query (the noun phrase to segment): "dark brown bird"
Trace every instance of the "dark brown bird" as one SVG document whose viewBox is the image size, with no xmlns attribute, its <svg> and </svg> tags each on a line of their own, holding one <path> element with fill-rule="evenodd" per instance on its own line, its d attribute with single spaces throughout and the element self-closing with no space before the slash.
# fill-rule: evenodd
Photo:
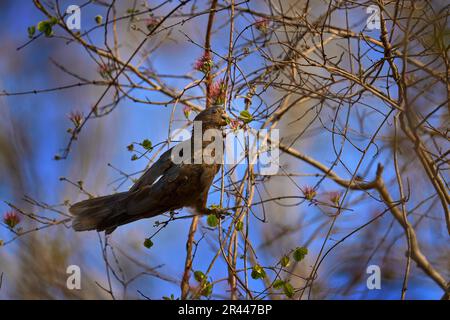
<svg viewBox="0 0 450 320">
<path fill-rule="evenodd" d="M 215 176 L 220 168 L 220 163 L 208 164 L 204 163 L 196 164 L 193 160 L 189 163 L 176 164 L 173 160 L 172 151 L 176 146 L 164 153 L 141 177 L 132 187 L 129 191 L 87 200 L 74 204 L 68 211 L 75 217 L 72 226 L 74 230 L 79 231 L 95 230 L 104 231 L 108 234 L 112 233 L 117 227 L 141 219 L 148 218 L 185 207 L 194 208 L 198 213 L 209 214 L 213 210 L 206 208 L 208 192 Z M 227 124 L 228 116 L 224 109 L 218 106 L 213 106 L 199 113 L 194 120 L 202 122 L 202 133 L 209 129 L 219 129 Z M 191 139 L 181 143 L 190 143 L 194 151 L 194 133 Z M 202 142 L 202 151 L 210 142 Z"/>
</svg>

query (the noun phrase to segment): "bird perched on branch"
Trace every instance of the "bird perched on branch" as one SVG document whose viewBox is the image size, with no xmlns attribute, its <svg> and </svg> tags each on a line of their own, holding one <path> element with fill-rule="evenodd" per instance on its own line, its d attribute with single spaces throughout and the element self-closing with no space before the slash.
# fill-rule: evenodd
<svg viewBox="0 0 450 320">
<path fill-rule="evenodd" d="M 191 207 L 201 214 L 209 214 L 218 209 L 210 209 L 206 207 L 208 192 L 215 176 L 220 168 L 221 164 L 190 161 L 186 163 L 178 163 L 173 161 L 173 150 L 181 145 L 176 145 L 164 153 L 141 177 L 128 191 L 107 196 L 90 199 L 75 204 L 68 209 L 74 217 L 72 228 L 77 231 L 98 230 L 110 234 L 119 226 L 141 219 L 148 218 L 185 207 Z M 228 116 L 223 108 L 218 106 L 213 106 L 199 113 L 194 120 L 194 124 L 201 122 L 202 134 L 209 129 L 219 129 L 227 124 Z M 194 131 L 191 139 L 180 143 L 189 144 L 194 147 Z M 205 149 L 208 145 L 203 141 L 201 145 L 201 152 Z M 189 159 L 194 160 L 194 152 Z"/>
</svg>

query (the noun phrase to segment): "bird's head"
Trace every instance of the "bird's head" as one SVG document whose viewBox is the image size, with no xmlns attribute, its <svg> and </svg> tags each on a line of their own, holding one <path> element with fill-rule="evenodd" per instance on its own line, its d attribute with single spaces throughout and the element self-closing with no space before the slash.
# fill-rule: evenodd
<svg viewBox="0 0 450 320">
<path fill-rule="evenodd" d="M 227 119 L 229 119 L 229 117 L 224 108 L 219 106 L 213 106 L 206 109 L 201 112 L 195 117 L 194 121 L 202 121 L 202 125 L 206 127 L 217 127 L 226 126 L 227 124 Z"/>
</svg>

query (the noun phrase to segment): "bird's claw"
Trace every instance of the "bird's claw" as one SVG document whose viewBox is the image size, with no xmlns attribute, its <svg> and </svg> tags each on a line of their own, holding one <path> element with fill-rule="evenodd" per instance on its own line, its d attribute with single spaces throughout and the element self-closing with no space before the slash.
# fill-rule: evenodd
<svg viewBox="0 0 450 320">
<path fill-rule="evenodd" d="M 229 213 L 226 209 L 222 208 L 207 208 L 206 210 L 206 214 L 209 215 L 214 214 L 212 215 L 216 215 L 218 218 L 222 219 L 226 218 L 224 217 L 230 214 Z"/>
</svg>

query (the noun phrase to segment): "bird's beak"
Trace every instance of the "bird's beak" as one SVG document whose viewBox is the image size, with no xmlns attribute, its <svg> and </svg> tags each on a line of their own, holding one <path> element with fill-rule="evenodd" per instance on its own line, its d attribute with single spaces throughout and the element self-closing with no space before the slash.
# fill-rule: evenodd
<svg viewBox="0 0 450 320">
<path fill-rule="evenodd" d="M 222 117 L 223 121 L 222 125 L 225 125 L 223 126 L 227 125 L 230 119 L 229 115 L 227 113 L 223 113 L 221 117 Z"/>
</svg>

